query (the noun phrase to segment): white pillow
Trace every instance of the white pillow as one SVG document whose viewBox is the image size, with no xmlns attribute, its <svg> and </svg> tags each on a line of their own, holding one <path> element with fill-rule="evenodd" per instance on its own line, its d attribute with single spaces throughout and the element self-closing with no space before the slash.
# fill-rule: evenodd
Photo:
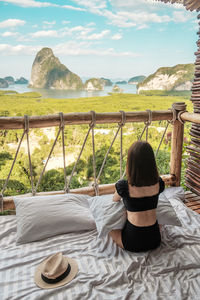
<svg viewBox="0 0 200 300">
<path fill-rule="evenodd" d="M 17 243 L 21 244 L 44 239 L 53 236 L 60 234 L 71 232 L 96 229 L 96 225 L 89 209 L 88 200 L 91 196 L 76 194 L 64 194 L 60 195 L 37 196 L 29 197 L 19 197 L 21 196 L 14 197 L 14 202 L 16 207 L 17 227 Z"/>
<path fill-rule="evenodd" d="M 164 194 L 167 198 L 168 199 L 173 201 L 173 199 L 180 200 L 182 202 L 184 202 L 185 198 L 185 192 L 183 188 L 181 187 L 169 187 L 165 189 L 162 194 Z"/>
<path fill-rule="evenodd" d="M 96 224 L 99 238 L 100 237 L 106 236 L 111 230 L 116 229 L 122 229 L 126 221 L 126 210 L 122 201 L 116 202 L 112 201 L 113 195 L 109 194 L 111 195 L 107 195 L 92 197 L 88 199 L 89 204 L 92 215 L 93 214 Z M 170 203 L 163 193 L 159 194 L 159 199 L 157 209 L 157 219 L 159 224 L 166 225 L 170 225 L 181 226 L 181 223 L 177 216 L 175 211 Z"/>
<path fill-rule="evenodd" d="M 157 209 L 156 212 L 158 223 L 163 225 L 167 225 L 182 226 L 182 225 L 171 203 L 171 199 L 167 197 L 165 191 L 168 189 L 165 189 L 159 196 Z"/>
<path fill-rule="evenodd" d="M 105 236 L 113 229 L 122 229 L 126 221 L 126 210 L 122 201 L 115 202 L 111 199 L 113 199 L 113 194 L 108 194 L 110 195 L 106 195 L 91 197 L 88 201 L 90 208 L 92 214 L 95 220 L 98 233 L 98 236 L 101 237 Z"/>
</svg>

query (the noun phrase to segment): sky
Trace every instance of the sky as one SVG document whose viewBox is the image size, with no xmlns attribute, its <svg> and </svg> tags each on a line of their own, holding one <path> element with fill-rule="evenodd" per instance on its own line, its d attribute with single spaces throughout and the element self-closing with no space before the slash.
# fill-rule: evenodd
<svg viewBox="0 0 200 300">
<path fill-rule="evenodd" d="M 198 27 L 197 12 L 189 12 L 181 5 L 172 5 L 150 0 L 47 0 L 43 1 L 31 0 L 0 0 L 0 77 L 12 76 L 16 79 L 22 76 L 30 80 L 33 61 L 38 51 L 45 47 L 50 47 L 57 58 L 73 72 L 82 77 L 97 77 L 129 79 L 134 76 L 143 75 L 147 76 L 153 73 L 160 67 L 166 67 L 186 63 L 193 63 L 195 59 L 194 53 L 197 48 L 196 44 Z"/>
</svg>

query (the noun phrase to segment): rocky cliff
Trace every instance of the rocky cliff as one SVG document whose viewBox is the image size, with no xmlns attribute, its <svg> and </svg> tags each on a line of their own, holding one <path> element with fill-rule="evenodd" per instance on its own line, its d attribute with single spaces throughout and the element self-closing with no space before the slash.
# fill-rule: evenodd
<svg viewBox="0 0 200 300">
<path fill-rule="evenodd" d="M 143 82 L 137 85 L 138 91 L 139 94 L 141 90 L 168 90 L 166 91 L 173 90 L 190 90 L 192 86 L 192 82 L 194 74 L 194 65 L 192 64 L 179 64 L 173 67 L 166 67 L 160 68 L 153 74 L 147 77 Z"/>
<path fill-rule="evenodd" d="M 101 82 L 104 86 L 112 86 L 113 84 L 111 80 L 106 78 L 102 78 L 104 77 L 100 78 Z"/>
<path fill-rule="evenodd" d="M 104 88 L 104 86 L 101 79 L 97 78 L 92 78 L 90 79 L 89 79 L 86 81 L 84 86 L 86 90 L 91 91 L 103 90 Z"/>
<path fill-rule="evenodd" d="M 122 89 L 117 85 L 115 84 L 112 89 L 112 93 L 123 93 L 123 89 Z"/>
<path fill-rule="evenodd" d="M 61 64 L 58 58 L 54 56 L 53 51 L 49 48 L 44 48 L 38 52 L 32 66 L 31 76 L 30 87 L 40 88 L 55 89 L 69 89 L 74 90 L 83 88 L 83 83 L 79 76 L 72 72 L 65 66 Z"/>
<path fill-rule="evenodd" d="M 28 80 L 23 77 L 21 77 L 15 81 L 15 84 L 28 84 Z"/>
</svg>

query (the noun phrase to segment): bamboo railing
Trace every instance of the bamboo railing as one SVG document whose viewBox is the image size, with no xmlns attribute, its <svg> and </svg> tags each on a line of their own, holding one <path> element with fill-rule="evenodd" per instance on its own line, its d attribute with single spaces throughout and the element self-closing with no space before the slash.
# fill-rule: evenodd
<svg viewBox="0 0 200 300">
<path fill-rule="evenodd" d="M 103 113 L 78 113 L 62 114 L 62 126 L 72 125 L 89 124 L 93 129 L 94 124 L 118 123 L 121 129 L 124 121 L 125 123 L 144 122 L 147 126 L 151 114 L 151 121 L 165 120 L 172 123 L 172 138 L 170 160 L 170 174 L 160 175 L 168 186 L 180 186 L 183 141 L 184 129 L 184 121 L 200 124 L 200 114 L 196 113 L 190 113 L 186 112 L 186 106 L 184 102 L 173 103 L 171 110 L 159 111 L 151 111 L 129 112 Z M 29 121 L 28 128 L 40 128 L 56 126 L 61 126 L 60 114 L 58 115 L 36 116 L 30 116 Z M 27 117 L 0 117 L 0 130 L 9 130 L 22 129 L 27 130 L 26 125 Z M 87 187 L 77 189 L 57 191 L 48 192 L 32 193 L 21 195 L 19 197 L 35 195 L 47 195 L 62 194 L 67 192 L 74 193 L 87 194 L 92 196 L 96 194 L 95 186 Z M 106 194 L 110 194 L 114 192 L 114 184 L 110 184 L 98 185 L 98 195 Z M 9 196 L 3 198 L 3 206 L 4 210 L 10 209 L 14 209 L 13 197 Z"/>
</svg>

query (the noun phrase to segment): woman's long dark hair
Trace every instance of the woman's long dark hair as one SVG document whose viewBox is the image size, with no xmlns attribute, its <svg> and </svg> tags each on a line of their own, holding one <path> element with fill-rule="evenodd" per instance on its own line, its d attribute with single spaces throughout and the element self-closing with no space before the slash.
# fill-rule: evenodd
<svg viewBox="0 0 200 300">
<path fill-rule="evenodd" d="M 148 142 L 142 141 L 138 141 L 134 143 L 133 143 L 129 149 L 128 152 L 128 157 L 127 161 L 126 170 L 128 182 L 131 186 L 136 186 L 140 187 L 143 186 L 148 186 L 156 184 L 159 180 L 159 177 L 153 150 L 151 146 Z"/>
</svg>

